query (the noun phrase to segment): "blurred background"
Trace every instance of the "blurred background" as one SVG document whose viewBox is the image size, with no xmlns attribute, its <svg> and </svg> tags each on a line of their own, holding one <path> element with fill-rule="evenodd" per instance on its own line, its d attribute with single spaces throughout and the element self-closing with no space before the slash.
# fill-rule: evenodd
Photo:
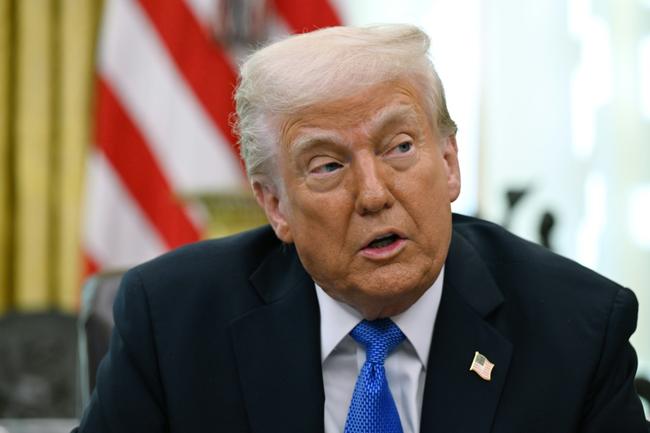
<svg viewBox="0 0 650 433">
<path fill-rule="evenodd" d="M 81 293 L 88 275 L 122 270 L 188 242 L 230 233 L 265 222 L 249 196 L 229 122 L 238 62 L 255 46 L 282 35 L 341 23 L 356 25 L 403 21 L 421 26 L 432 38 L 431 56 L 445 86 L 450 112 L 456 121 L 464 188 L 453 210 L 493 220 L 634 290 L 640 302 L 638 328 L 632 340 L 639 356 L 639 387 L 650 377 L 650 0 L 639 0 L 273 0 L 0 0 L 0 431 L 63 431 L 73 424 L 88 391 L 87 365 L 79 362 L 78 351 L 88 352 L 84 339 L 92 290 Z M 47 418 L 27 426 L 21 418 Z"/>
</svg>

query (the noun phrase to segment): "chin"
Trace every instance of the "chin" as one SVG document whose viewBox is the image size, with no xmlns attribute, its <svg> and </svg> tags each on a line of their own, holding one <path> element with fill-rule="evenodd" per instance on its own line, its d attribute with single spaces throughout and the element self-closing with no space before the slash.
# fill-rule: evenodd
<svg viewBox="0 0 650 433">
<path fill-rule="evenodd" d="M 359 311 L 366 320 L 372 320 L 394 316 L 402 313 L 408 309 L 415 301 L 414 301 L 401 298 L 394 302 L 387 302 L 383 303 L 379 302 L 374 298 L 372 302 L 361 305 L 352 305 L 352 307 Z"/>
<path fill-rule="evenodd" d="M 405 311 L 413 304 L 414 304 L 429 286 L 422 288 L 417 281 L 410 281 L 398 280 L 392 281 L 382 279 L 383 284 L 374 284 L 370 286 L 365 285 L 355 290 L 355 296 L 351 296 L 351 302 L 346 302 L 358 311 L 368 320 L 386 317 L 394 316 Z M 386 290 L 387 286 L 393 290 Z"/>
<path fill-rule="evenodd" d="M 406 265 L 398 263 L 382 267 L 367 275 L 360 283 L 360 287 L 366 286 L 365 293 L 373 293 L 380 297 L 398 299 L 413 296 L 413 293 L 421 293 L 433 283 L 435 276 L 431 275 L 432 266 L 428 264 L 425 266 Z"/>
</svg>

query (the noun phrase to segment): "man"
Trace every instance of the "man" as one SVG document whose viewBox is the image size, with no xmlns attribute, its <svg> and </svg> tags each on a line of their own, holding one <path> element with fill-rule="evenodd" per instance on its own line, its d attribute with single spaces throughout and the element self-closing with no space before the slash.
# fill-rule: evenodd
<svg viewBox="0 0 650 433">
<path fill-rule="evenodd" d="M 81 432 L 169 432 L 192 431 L 255 432 L 639 432 L 647 431 L 640 402 L 632 386 L 637 359 L 628 339 L 635 327 L 637 303 L 630 291 L 544 249 L 524 241 L 487 222 L 451 214 L 450 205 L 461 192 L 455 126 L 446 108 L 442 86 L 427 56 L 429 38 L 414 26 L 396 25 L 364 28 L 331 28 L 289 38 L 258 51 L 243 65 L 236 100 L 242 154 L 257 201 L 264 209 L 271 225 L 233 237 L 190 245 L 136 268 L 125 275 L 114 309 L 116 323 L 109 353 L 98 370 L 97 386 L 80 428 Z"/>
</svg>

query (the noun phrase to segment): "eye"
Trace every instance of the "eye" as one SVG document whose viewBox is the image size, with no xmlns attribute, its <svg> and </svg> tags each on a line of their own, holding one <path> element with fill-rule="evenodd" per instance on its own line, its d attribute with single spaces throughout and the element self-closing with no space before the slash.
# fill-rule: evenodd
<svg viewBox="0 0 650 433">
<path fill-rule="evenodd" d="M 407 142 L 400 143 L 395 149 L 399 152 L 402 153 L 406 153 L 411 150 L 412 146 L 412 143 L 407 141 Z"/>
<path fill-rule="evenodd" d="M 399 136 L 393 138 L 387 149 L 382 156 L 385 162 L 393 168 L 397 170 L 406 170 L 418 161 L 418 151 L 419 147 L 415 144 L 417 142 L 414 137 L 408 134 L 399 134 Z"/>
<path fill-rule="evenodd" d="M 341 168 L 342 164 L 339 163 L 334 161 L 330 161 L 330 162 L 315 166 L 314 168 L 310 169 L 310 173 L 315 174 L 325 174 L 333 172 Z"/>
<path fill-rule="evenodd" d="M 319 167 L 320 171 L 325 172 L 332 172 L 340 168 L 341 164 L 334 162 L 330 162 Z"/>
<path fill-rule="evenodd" d="M 412 153 L 413 147 L 413 142 L 409 140 L 405 140 L 396 145 L 392 147 L 386 152 L 386 156 L 399 156 Z"/>
</svg>

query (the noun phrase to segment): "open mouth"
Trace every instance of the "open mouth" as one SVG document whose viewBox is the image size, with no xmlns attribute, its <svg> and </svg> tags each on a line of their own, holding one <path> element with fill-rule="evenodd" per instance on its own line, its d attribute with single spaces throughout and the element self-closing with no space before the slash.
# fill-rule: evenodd
<svg viewBox="0 0 650 433">
<path fill-rule="evenodd" d="M 401 239 L 398 235 L 391 233 L 378 237 L 367 245 L 367 248 L 377 249 L 386 247 L 396 242 Z"/>
</svg>

